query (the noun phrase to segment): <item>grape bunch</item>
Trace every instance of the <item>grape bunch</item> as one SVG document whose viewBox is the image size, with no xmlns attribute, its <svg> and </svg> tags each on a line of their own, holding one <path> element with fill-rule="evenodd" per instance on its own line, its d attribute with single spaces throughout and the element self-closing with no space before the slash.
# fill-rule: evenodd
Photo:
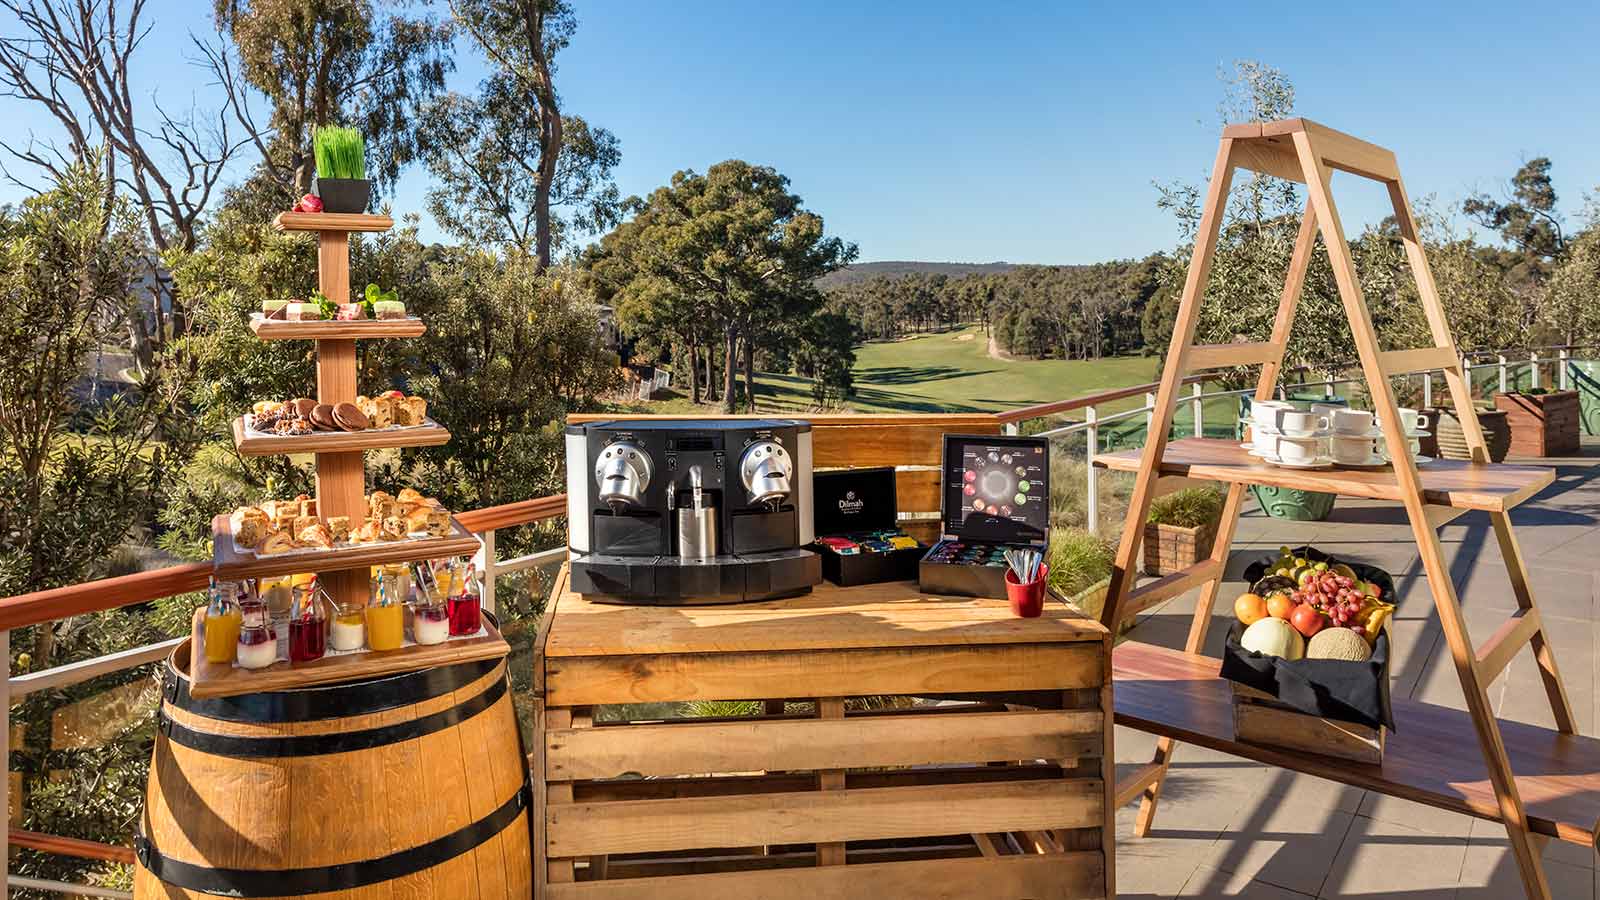
<svg viewBox="0 0 1600 900">
<path fill-rule="evenodd" d="M 1363 635 L 1365 630 L 1362 622 L 1362 612 L 1367 600 L 1354 579 L 1329 571 L 1323 571 L 1306 578 L 1292 595 L 1296 601 L 1310 605 L 1328 617 L 1334 626 L 1347 627 Z"/>
</svg>

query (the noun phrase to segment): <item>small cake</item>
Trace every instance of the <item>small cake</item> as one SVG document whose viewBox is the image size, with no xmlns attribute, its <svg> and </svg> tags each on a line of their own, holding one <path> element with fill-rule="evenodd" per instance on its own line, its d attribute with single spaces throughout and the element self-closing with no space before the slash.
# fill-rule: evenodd
<svg viewBox="0 0 1600 900">
<path fill-rule="evenodd" d="M 399 502 L 415 504 L 423 502 L 425 498 L 420 492 L 413 488 L 408 487 L 399 491 L 395 498 Z"/>
<path fill-rule="evenodd" d="M 304 545 L 325 548 L 331 548 L 333 540 L 330 530 L 319 521 L 314 520 L 312 524 L 297 532 L 299 542 Z"/>
<path fill-rule="evenodd" d="M 381 524 L 377 519 L 368 518 L 352 531 L 350 538 L 354 543 L 368 543 L 378 540 L 381 534 Z"/>
<path fill-rule="evenodd" d="M 365 318 L 365 311 L 362 305 L 358 304 L 339 304 L 336 308 L 336 319 L 342 321 L 349 321 L 363 319 Z"/>
<path fill-rule="evenodd" d="M 320 320 L 324 318 L 320 305 L 316 303 L 298 302 L 291 302 L 286 304 L 284 312 L 284 318 L 290 321 L 305 321 Z"/>
<path fill-rule="evenodd" d="M 396 502 L 392 495 L 379 491 L 373 493 L 369 499 L 369 517 L 381 520 L 394 514 L 396 507 Z"/>
<path fill-rule="evenodd" d="M 295 549 L 294 543 L 285 531 L 273 531 L 265 538 L 260 546 L 255 549 L 259 555 L 271 555 L 283 553 Z"/>
<path fill-rule="evenodd" d="M 431 536 L 443 537 L 449 534 L 451 529 L 450 514 L 447 510 L 440 506 L 434 505 L 424 505 L 421 509 L 425 515 L 425 525 L 423 530 L 427 531 Z"/>
<path fill-rule="evenodd" d="M 405 520 L 397 516 L 392 515 L 382 519 L 382 538 L 386 540 L 399 540 L 407 537 L 408 531 Z"/>
<path fill-rule="evenodd" d="M 274 529 L 285 531 L 292 531 L 296 519 L 300 516 L 298 504 L 282 501 L 275 505 L 272 515 L 272 522 Z"/>
<path fill-rule="evenodd" d="M 407 534 L 428 532 L 428 507 L 417 505 L 404 515 Z"/>
<path fill-rule="evenodd" d="M 349 516 L 335 516 L 329 518 L 326 523 L 332 541 L 338 543 L 349 542 L 351 535 L 351 525 Z"/>
<path fill-rule="evenodd" d="M 335 424 L 341 429 L 348 432 L 360 431 L 367 427 L 368 419 L 355 403 L 347 402 L 341 402 L 333 406 L 332 416 Z"/>
<path fill-rule="evenodd" d="M 317 405 L 316 401 L 309 398 L 302 397 L 290 401 L 294 406 L 296 416 L 300 418 L 309 418 L 311 413 Z"/>
<path fill-rule="evenodd" d="M 333 431 L 338 429 L 333 416 L 333 405 L 325 403 L 318 403 L 312 410 L 308 417 L 316 429 L 323 431 Z"/>
<path fill-rule="evenodd" d="M 261 311 L 264 319 L 269 319 L 282 320 L 285 316 L 285 311 L 289 301 L 280 300 L 263 300 Z"/>
<path fill-rule="evenodd" d="M 270 522 L 263 510 L 253 507 L 240 507 L 234 511 L 230 517 L 230 529 L 237 544 L 242 547 L 253 548 L 261 544 L 270 529 Z"/>
<path fill-rule="evenodd" d="M 396 402 L 398 416 L 398 407 L 404 407 L 407 411 L 407 417 L 410 425 L 422 425 L 426 424 L 427 401 L 423 398 L 415 396 L 408 396 Z"/>
<path fill-rule="evenodd" d="M 298 515 L 292 520 L 291 533 L 297 536 L 301 535 L 305 530 L 314 525 L 320 524 L 320 520 L 315 515 Z"/>
<path fill-rule="evenodd" d="M 406 317 L 406 310 L 403 303 L 397 300 L 389 301 L 385 300 L 373 303 L 374 318 L 382 320 L 402 319 Z"/>
<path fill-rule="evenodd" d="M 394 424 L 394 414 L 393 401 L 385 397 L 370 398 L 358 397 L 356 401 L 357 408 L 368 418 L 370 428 L 387 428 Z"/>
<path fill-rule="evenodd" d="M 300 505 L 300 509 L 301 515 L 315 517 L 319 515 L 319 507 L 317 499 L 301 495 L 297 498 Z"/>
</svg>

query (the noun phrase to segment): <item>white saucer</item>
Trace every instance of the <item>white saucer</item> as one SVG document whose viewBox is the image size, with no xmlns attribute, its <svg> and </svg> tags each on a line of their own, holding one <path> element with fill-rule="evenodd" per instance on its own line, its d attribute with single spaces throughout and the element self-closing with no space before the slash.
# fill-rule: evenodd
<svg viewBox="0 0 1600 900">
<path fill-rule="evenodd" d="M 1312 469 L 1329 468 L 1335 465 L 1330 457 L 1320 457 L 1316 460 L 1303 462 L 1290 462 L 1268 454 L 1264 451 L 1253 451 L 1249 454 L 1270 464 L 1283 467 L 1301 469 Z"/>
<path fill-rule="evenodd" d="M 1335 430 L 1329 435 L 1336 438 L 1363 438 L 1378 439 L 1384 437 L 1381 427 L 1375 425 L 1368 431 L 1360 433 L 1343 433 Z M 1412 438 L 1431 436 L 1431 432 L 1419 429 L 1407 433 L 1405 437 Z"/>
<path fill-rule="evenodd" d="M 1345 468 L 1358 468 L 1363 469 L 1384 467 L 1389 465 L 1389 461 L 1376 454 L 1374 454 L 1365 461 L 1356 463 L 1343 462 L 1334 459 L 1334 465 Z"/>
<path fill-rule="evenodd" d="M 1254 434 L 1257 430 L 1263 434 L 1281 437 L 1292 440 L 1309 440 L 1329 437 L 1335 434 L 1331 429 L 1297 434 L 1282 432 L 1269 426 L 1259 425 L 1252 422 L 1248 425 Z"/>
</svg>

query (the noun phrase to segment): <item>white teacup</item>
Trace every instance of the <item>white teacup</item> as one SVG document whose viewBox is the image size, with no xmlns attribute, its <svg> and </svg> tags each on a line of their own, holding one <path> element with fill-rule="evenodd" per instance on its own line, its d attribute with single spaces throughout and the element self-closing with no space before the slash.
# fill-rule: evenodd
<svg viewBox="0 0 1600 900">
<path fill-rule="evenodd" d="M 1278 460 L 1290 463 L 1311 463 L 1319 461 L 1327 455 L 1327 446 L 1328 442 L 1326 438 L 1300 438 L 1281 435 L 1263 435 L 1254 441 L 1257 449 Z"/>
<path fill-rule="evenodd" d="M 1408 408 L 1399 408 L 1398 412 L 1400 420 L 1405 432 L 1409 434 L 1428 427 L 1428 420 L 1427 415 L 1416 409 Z"/>
<path fill-rule="evenodd" d="M 1292 410 L 1278 413 L 1276 427 L 1281 434 L 1292 437 L 1309 437 L 1328 430 L 1330 424 L 1328 416 Z"/>
<path fill-rule="evenodd" d="M 1372 430 L 1373 418 L 1371 411 L 1342 408 L 1337 408 L 1331 413 L 1330 417 L 1334 431 L 1344 435 L 1366 435 Z"/>
<path fill-rule="evenodd" d="M 1371 460 L 1374 450 L 1374 439 L 1369 437 L 1356 437 L 1335 435 L 1332 440 L 1332 456 L 1335 462 L 1346 464 L 1363 464 Z"/>
<path fill-rule="evenodd" d="M 1294 405 L 1286 401 L 1268 400 L 1252 402 L 1250 413 L 1253 423 L 1270 428 L 1277 429 L 1277 416 L 1284 411 L 1295 411 Z"/>
</svg>

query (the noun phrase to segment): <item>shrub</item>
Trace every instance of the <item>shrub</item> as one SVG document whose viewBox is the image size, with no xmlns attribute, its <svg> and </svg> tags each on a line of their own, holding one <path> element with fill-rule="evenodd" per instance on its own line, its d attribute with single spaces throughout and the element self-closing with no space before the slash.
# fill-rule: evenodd
<svg viewBox="0 0 1600 900">
<path fill-rule="evenodd" d="M 1218 521 L 1224 504 L 1224 496 L 1222 492 L 1210 487 L 1198 487 L 1178 491 L 1155 500 L 1151 505 L 1148 521 L 1153 524 L 1163 524 L 1185 528 L 1195 528 Z"/>
<path fill-rule="evenodd" d="M 1047 555 L 1050 569 L 1048 576 L 1050 587 L 1069 596 L 1079 592 L 1110 576 L 1114 561 L 1114 548 L 1105 540 L 1079 527 L 1052 529 Z"/>
</svg>

